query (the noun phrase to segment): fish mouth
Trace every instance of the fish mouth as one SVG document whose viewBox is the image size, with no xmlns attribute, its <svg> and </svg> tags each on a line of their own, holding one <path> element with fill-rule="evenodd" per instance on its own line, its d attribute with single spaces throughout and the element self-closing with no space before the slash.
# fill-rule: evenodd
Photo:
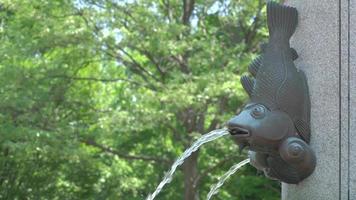
<svg viewBox="0 0 356 200">
<path fill-rule="evenodd" d="M 233 137 L 238 138 L 245 138 L 251 136 L 251 129 L 250 125 L 253 120 L 249 112 L 245 111 L 242 111 L 242 112 L 228 121 L 227 126 L 229 132 Z"/>
<path fill-rule="evenodd" d="M 228 127 L 228 130 L 231 135 L 238 137 L 249 137 L 250 135 L 250 131 L 247 129 L 239 126 L 235 126 L 231 127 L 232 126 Z"/>
</svg>

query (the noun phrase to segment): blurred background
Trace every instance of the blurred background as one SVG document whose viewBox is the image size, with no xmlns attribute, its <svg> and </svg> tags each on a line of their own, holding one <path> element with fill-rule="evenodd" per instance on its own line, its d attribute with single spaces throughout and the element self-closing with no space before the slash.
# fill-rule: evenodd
<svg viewBox="0 0 356 200">
<path fill-rule="evenodd" d="M 235 115 L 247 99 L 238 78 L 245 72 L 250 61 L 258 55 L 261 42 L 265 41 L 268 35 L 265 19 L 265 1 L 257 0 L 0 0 L 0 199 L 12 200 L 73 199 L 110 199 L 136 200 L 143 199 L 154 190 L 175 159 L 198 138 L 203 134 L 223 126 L 228 119 Z M 205 199 L 212 184 L 234 164 L 247 157 L 246 152 L 239 155 L 238 148 L 228 136 L 205 145 L 190 157 L 176 173 L 172 182 L 165 187 L 156 199 L 184 200 Z M 270 200 L 280 199 L 280 184 L 266 178 L 252 167 L 247 166 L 229 179 L 213 199 Z"/>
</svg>

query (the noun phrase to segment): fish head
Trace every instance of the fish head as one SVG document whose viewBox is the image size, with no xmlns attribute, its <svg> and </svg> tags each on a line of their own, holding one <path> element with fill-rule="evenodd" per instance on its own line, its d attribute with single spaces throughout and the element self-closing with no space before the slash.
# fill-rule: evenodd
<svg viewBox="0 0 356 200">
<path fill-rule="evenodd" d="M 258 103 L 250 103 L 237 115 L 230 120 L 227 125 L 229 132 L 232 136 L 236 143 L 241 147 L 249 146 L 250 150 L 261 152 L 269 152 L 277 150 L 279 145 L 283 139 L 292 134 L 295 129 L 292 121 L 288 114 L 282 111 L 278 110 L 270 110 L 262 104 Z"/>
</svg>

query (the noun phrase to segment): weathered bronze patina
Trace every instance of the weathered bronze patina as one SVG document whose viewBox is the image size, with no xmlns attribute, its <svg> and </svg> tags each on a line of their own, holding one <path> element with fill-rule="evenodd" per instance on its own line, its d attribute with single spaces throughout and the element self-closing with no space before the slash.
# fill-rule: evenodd
<svg viewBox="0 0 356 200">
<path fill-rule="evenodd" d="M 269 40 L 267 44 L 262 45 L 262 55 L 258 57 L 250 64 L 249 69 L 252 76 L 242 76 L 241 81 L 244 88 L 250 97 L 250 100 L 241 113 L 231 119 L 228 123 L 229 132 L 242 150 L 245 146 L 249 146 L 249 156 L 251 160 L 251 164 L 260 170 L 263 170 L 268 177 L 288 183 L 296 184 L 311 174 L 315 168 L 316 160 L 314 153 L 308 144 L 310 139 L 310 104 L 308 88 L 306 77 L 303 72 L 295 67 L 293 61 L 298 58 L 297 52 L 290 46 L 289 41 L 296 28 L 298 20 L 298 14 L 295 8 L 282 5 L 272 2 L 267 3 L 267 18 L 269 33 Z"/>
</svg>

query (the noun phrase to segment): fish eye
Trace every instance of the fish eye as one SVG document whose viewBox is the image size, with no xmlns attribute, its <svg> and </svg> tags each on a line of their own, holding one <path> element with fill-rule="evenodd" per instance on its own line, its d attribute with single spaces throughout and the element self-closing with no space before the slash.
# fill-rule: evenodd
<svg viewBox="0 0 356 200">
<path fill-rule="evenodd" d="M 251 114 L 251 116 L 257 119 L 263 118 L 265 115 L 265 107 L 261 105 L 255 105 L 257 106 L 253 107 L 250 114 Z"/>
</svg>

